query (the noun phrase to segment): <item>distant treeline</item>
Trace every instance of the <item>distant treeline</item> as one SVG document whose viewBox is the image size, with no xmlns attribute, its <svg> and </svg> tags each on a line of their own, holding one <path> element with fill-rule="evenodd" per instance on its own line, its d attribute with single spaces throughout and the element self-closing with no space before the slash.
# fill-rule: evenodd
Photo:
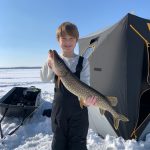
<svg viewBox="0 0 150 150">
<path fill-rule="evenodd" d="M 0 67 L 0 69 L 40 69 L 42 67 Z"/>
</svg>

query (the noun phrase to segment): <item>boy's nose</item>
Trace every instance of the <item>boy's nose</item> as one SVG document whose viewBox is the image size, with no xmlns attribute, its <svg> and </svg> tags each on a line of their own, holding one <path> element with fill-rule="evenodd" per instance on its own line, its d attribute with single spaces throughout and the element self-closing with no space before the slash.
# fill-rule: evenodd
<svg viewBox="0 0 150 150">
<path fill-rule="evenodd" d="M 69 45 L 70 45 L 71 41 L 70 40 L 66 40 L 66 44 Z"/>
</svg>

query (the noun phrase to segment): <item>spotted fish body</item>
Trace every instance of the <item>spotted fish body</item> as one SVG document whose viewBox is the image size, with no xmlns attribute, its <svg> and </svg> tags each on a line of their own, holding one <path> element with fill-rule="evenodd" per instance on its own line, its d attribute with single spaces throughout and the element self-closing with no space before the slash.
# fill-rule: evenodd
<svg viewBox="0 0 150 150">
<path fill-rule="evenodd" d="M 82 106 L 83 108 L 84 102 L 87 98 L 92 96 L 96 96 L 96 102 L 94 106 L 99 107 L 101 115 L 102 113 L 103 115 L 105 111 L 107 111 L 111 113 L 114 119 L 114 125 L 115 129 L 118 129 L 120 119 L 121 120 L 125 122 L 128 121 L 128 117 L 127 119 L 124 115 L 119 114 L 114 110 L 112 106 L 116 106 L 117 102 L 117 98 L 115 97 L 107 97 L 102 94 L 86 84 L 81 81 L 73 74 L 60 57 L 55 50 L 50 50 L 49 52 L 51 56 L 52 69 L 54 72 L 58 77 L 66 88 L 68 90 L 79 98 L 81 108 Z M 59 82 L 58 83 L 59 85 Z"/>
</svg>

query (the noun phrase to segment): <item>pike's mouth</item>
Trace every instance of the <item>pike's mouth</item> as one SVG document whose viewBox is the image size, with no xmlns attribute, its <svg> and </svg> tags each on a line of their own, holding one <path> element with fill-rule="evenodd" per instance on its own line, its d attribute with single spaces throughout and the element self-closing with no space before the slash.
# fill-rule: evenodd
<svg viewBox="0 0 150 150">
<path fill-rule="evenodd" d="M 54 51 L 53 50 L 49 50 L 50 57 L 53 59 L 54 57 Z"/>
</svg>

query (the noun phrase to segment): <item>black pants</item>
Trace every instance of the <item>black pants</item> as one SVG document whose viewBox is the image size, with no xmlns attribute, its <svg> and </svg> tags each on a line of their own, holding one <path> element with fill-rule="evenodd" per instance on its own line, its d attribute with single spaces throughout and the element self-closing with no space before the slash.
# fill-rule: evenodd
<svg viewBox="0 0 150 150">
<path fill-rule="evenodd" d="M 52 110 L 52 117 L 51 115 L 52 123 L 52 129 L 54 133 L 52 144 L 52 150 L 87 150 L 86 144 L 86 140 L 88 129 L 89 124 L 88 119 L 88 113 L 87 108 L 84 107 L 83 109 L 79 108 L 74 111 L 74 112 L 72 111 L 71 117 L 68 117 L 68 115 L 63 115 L 62 116 L 64 108 L 62 111 L 60 107 L 59 110 L 55 110 L 53 111 L 54 107 Z M 58 113 L 55 113 L 56 112 Z"/>
</svg>

